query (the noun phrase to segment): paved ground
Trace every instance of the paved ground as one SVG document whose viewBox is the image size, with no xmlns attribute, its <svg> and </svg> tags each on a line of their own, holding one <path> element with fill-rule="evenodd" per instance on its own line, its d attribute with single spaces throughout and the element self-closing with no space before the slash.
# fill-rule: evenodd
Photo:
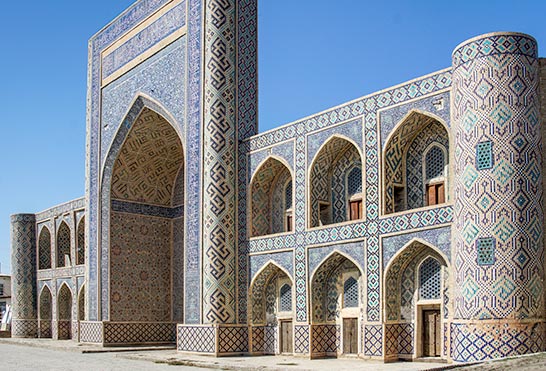
<svg viewBox="0 0 546 371">
<path fill-rule="evenodd" d="M 115 371 L 119 370 L 144 371 L 167 370 L 171 371 L 184 370 L 204 370 L 200 368 L 185 366 L 181 366 L 174 368 L 166 364 L 160 364 L 148 361 L 134 360 L 118 356 L 125 353 L 94 353 L 88 354 L 67 351 L 7 344 L 3 343 L 0 346 L 1 359 L 0 364 L 0 370 L 34 371 L 38 370 L 43 371 L 55 371 L 59 370 L 68 371 Z"/>
<path fill-rule="evenodd" d="M 474 371 L 478 370 L 483 371 L 503 371 L 507 370 L 530 371 L 542 371 L 546 370 L 546 353 L 537 353 L 539 354 L 527 355 L 501 360 L 489 361 L 473 366 L 468 366 L 457 369 L 460 371 Z"/>
</svg>

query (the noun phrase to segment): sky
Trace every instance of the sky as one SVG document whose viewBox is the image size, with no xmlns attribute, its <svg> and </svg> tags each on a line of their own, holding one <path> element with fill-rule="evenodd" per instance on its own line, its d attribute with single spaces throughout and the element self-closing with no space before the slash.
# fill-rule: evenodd
<svg viewBox="0 0 546 371">
<path fill-rule="evenodd" d="M 546 57 L 546 27 L 544 23 L 546 1 L 532 0 L 384 1 L 350 0 L 260 0 L 259 9 L 259 131 L 271 129 L 342 103 L 450 66 L 452 51 L 460 42 L 480 34 L 495 31 L 516 31 L 528 33 L 536 38 L 539 44 L 539 54 Z M 131 4 L 134 0 L 48 1 L 27 0 L 23 2 L 5 1 L 0 16 L 0 260 L 2 273 L 10 273 L 10 214 L 24 212 L 37 212 L 84 195 L 85 177 L 85 131 L 87 67 L 87 40 Z"/>
</svg>

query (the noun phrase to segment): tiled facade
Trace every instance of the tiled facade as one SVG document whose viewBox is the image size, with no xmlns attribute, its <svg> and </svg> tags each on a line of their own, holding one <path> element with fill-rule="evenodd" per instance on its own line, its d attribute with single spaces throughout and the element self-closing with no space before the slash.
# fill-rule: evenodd
<svg viewBox="0 0 546 371">
<path fill-rule="evenodd" d="M 454 361 L 470 361 L 545 350 L 542 152 L 540 101 L 544 89 L 535 40 L 517 33 L 487 34 L 462 44 L 454 51 L 452 67 L 347 103 L 265 133 L 257 134 L 257 0 L 140 0 L 91 39 L 89 46 L 86 197 L 34 215 L 13 216 L 13 335 L 67 338 L 106 345 L 177 342 L 177 350 L 218 355 L 291 353 L 314 358 L 351 353 L 387 361 L 435 356 Z M 426 338 L 425 332 L 432 328 L 437 338 Z"/>
</svg>

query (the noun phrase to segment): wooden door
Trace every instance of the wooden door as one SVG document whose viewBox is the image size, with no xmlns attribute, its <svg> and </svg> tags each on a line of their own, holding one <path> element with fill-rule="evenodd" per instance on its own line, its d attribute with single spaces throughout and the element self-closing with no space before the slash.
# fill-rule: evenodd
<svg viewBox="0 0 546 371">
<path fill-rule="evenodd" d="M 441 338 L 440 315 L 440 310 L 423 310 L 423 336 L 422 340 L 423 346 L 423 357 L 437 357 L 441 356 Z"/>
<path fill-rule="evenodd" d="M 355 201 L 350 201 L 350 219 L 351 221 L 355 220 L 359 220 L 362 219 L 362 202 L 361 200 L 357 200 Z"/>
<path fill-rule="evenodd" d="M 343 354 L 358 354 L 358 322 L 357 318 L 343 318 Z"/>
<path fill-rule="evenodd" d="M 281 330 L 280 353 L 293 353 L 293 330 L 292 321 L 281 321 Z"/>
</svg>

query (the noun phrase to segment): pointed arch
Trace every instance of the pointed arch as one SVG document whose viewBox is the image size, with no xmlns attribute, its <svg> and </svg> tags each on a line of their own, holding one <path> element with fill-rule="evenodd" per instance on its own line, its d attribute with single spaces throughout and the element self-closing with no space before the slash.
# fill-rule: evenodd
<svg viewBox="0 0 546 371">
<path fill-rule="evenodd" d="M 271 259 L 260 268 L 252 279 L 249 291 L 251 300 L 250 303 L 251 323 L 254 325 L 264 325 L 268 319 L 266 313 L 267 307 L 267 301 L 266 292 L 270 283 L 279 278 L 286 279 L 293 288 L 294 283 L 289 272 Z M 276 287 L 273 291 L 273 295 L 275 295 Z"/>
<path fill-rule="evenodd" d="M 110 277 L 102 281 L 102 305 L 103 317 L 113 321 L 169 322 L 182 320 L 182 299 L 183 275 L 173 275 L 173 266 L 183 266 L 184 227 L 183 223 L 185 172 L 185 160 L 183 143 L 179 125 L 173 124 L 172 117 L 163 107 L 147 98 L 139 95 L 129 110 L 114 138 L 103 166 L 101 197 L 103 205 L 110 205 L 110 208 L 104 208 L 101 215 L 102 239 L 101 244 L 109 247 L 110 253 L 101 256 L 102 277 Z M 132 268 L 125 263 L 129 260 L 137 263 L 137 269 Z"/>
<path fill-rule="evenodd" d="M 56 251 L 57 253 L 57 268 L 63 267 L 71 265 L 71 233 L 68 224 L 63 220 L 57 230 L 57 239 L 56 243 L 57 247 Z"/>
<path fill-rule="evenodd" d="M 261 236 L 265 235 L 290 231 L 292 223 L 291 218 L 291 214 L 287 215 L 287 203 L 285 199 L 286 190 L 285 186 L 289 180 L 293 186 L 293 174 L 289 166 L 284 159 L 277 156 L 270 155 L 260 164 L 251 178 L 249 199 L 250 205 L 249 231 L 251 237 Z M 290 221 L 288 224 L 286 219 L 290 216 Z M 293 204 L 293 196 L 289 203 Z M 295 194 L 292 190 L 291 195 Z"/>
<path fill-rule="evenodd" d="M 85 217 L 86 216 L 82 217 L 78 223 L 77 231 L 76 236 L 76 244 L 77 242 L 76 251 L 76 263 L 77 265 L 81 265 L 85 264 Z"/>
<path fill-rule="evenodd" d="M 358 146 L 350 139 L 337 134 L 330 137 L 319 149 L 313 159 L 309 168 L 309 188 L 308 192 L 309 206 L 309 227 L 317 227 L 323 225 L 343 222 L 349 220 L 349 202 L 346 191 L 347 183 L 347 172 L 357 166 L 362 170 L 362 154 Z M 364 184 L 361 175 L 360 189 Z"/>
<path fill-rule="evenodd" d="M 73 296 L 72 291 L 68 285 L 64 281 L 58 291 L 57 298 L 57 313 L 58 335 L 59 340 L 67 339 L 71 339 L 72 335 L 72 300 Z"/>
<path fill-rule="evenodd" d="M 399 123 L 393 129 L 383 144 L 382 155 L 382 176 L 383 210 L 384 214 L 403 211 L 427 206 L 428 202 L 426 196 L 427 190 L 423 172 L 424 150 L 433 143 L 437 143 L 446 149 L 448 155 L 445 158 L 446 164 L 449 163 L 450 131 L 444 120 L 431 113 L 414 109 L 409 111 Z M 449 197 L 447 177 L 446 173 L 446 183 L 441 190 L 440 202 L 445 202 Z M 431 204 L 439 203 L 436 197 Z"/>
<path fill-rule="evenodd" d="M 47 284 L 44 284 L 40 292 L 39 297 L 39 336 L 41 338 L 52 338 L 52 321 L 53 317 L 52 296 L 51 290 Z"/>
<path fill-rule="evenodd" d="M 39 265 L 38 269 L 51 269 L 51 258 L 52 254 L 51 247 L 51 234 L 47 226 L 43 226 L 40 232 L 38 240 L 38 265 Z"/>
</svg>

